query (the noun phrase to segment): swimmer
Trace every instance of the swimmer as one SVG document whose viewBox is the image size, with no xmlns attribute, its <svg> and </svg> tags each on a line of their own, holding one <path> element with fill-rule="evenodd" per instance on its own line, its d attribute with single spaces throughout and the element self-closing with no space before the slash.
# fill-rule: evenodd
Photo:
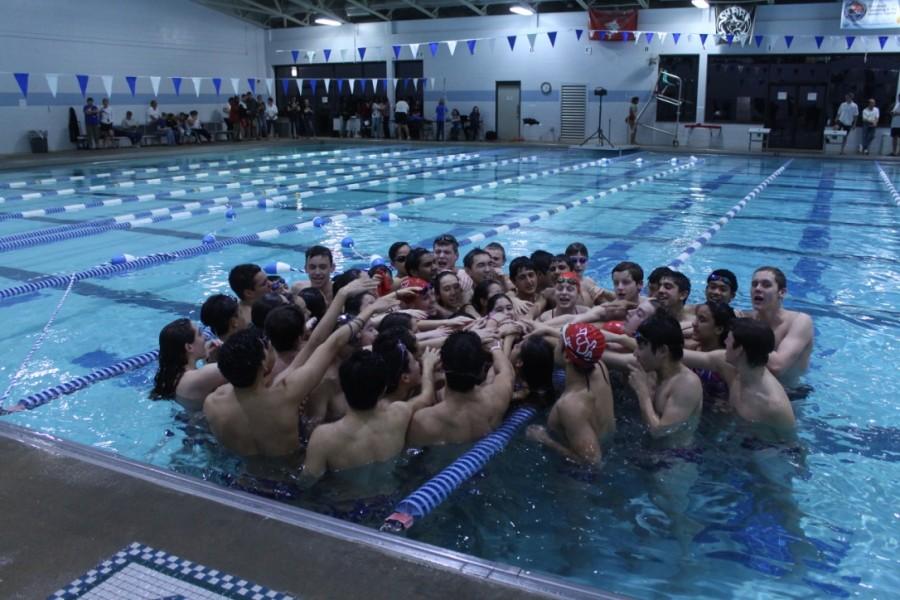
<svg viewBox="0 0 900 600">
<path fill-rule="evenodd" d="M 327 471 L 347 470 L 378 462 L 385 462 L 400 454 L 405 446 L 407 429 L 414 413 L 432 402 L 434 396 L 433 371 L 438 359 L 438 352 L 432 348 L 424 353 L 421 367 L 423 392 L 415 400 L 407 402 L 388 402 L 380 400 L 387 386 L 388 374 L 386 365 L 381 355 L 368 350 L 357 351 L 340 365 L 340 382 L 349 407 L 347 414 L 336 422 L 320 426 L 312 433 L 306 453 L 302 476 L 307 480 L 319 478 Z M 397 342 L 397 350 L 405 356 L 405 362 L 415 363 L 415 370 L 419 369 L 418 360 L 408 352 L 401 342 Z"/>
<path fill-rule="evenodd" d="M 767 363 L 768 368 L 786 387 L 796 385 L 801 375 L 807 370 L 813 347 L 814 328 L 811 317 L 804 313 L 788 310 L 783 307 L 783 301 L 787 291 L 787 282 L 784 273 L 776 267 L 764 266 L 754 271 L 751 283 L 752 317 L 767 324 L 774 331 L 775 347 Z"/>
<path fill-rule="evenodd" d="M 308 277 L 308 281 L 296 282 L 292 288 L 293 293 L 299 293 L 303 288 L 311 287 L 319 290 L 325 298 L 326 304 L 330 304 L 334 296 L 332 285 L 331 276 L 335 269 L 333 257 L 331 250 L 321 245 L 315 245 L 308 248 L 305 253 L 305 271 Z"/>
<path fill-rule="evenodd" d="M 566 458 L 582 464 L 599 466 L 602 460 L 602 440 L 610 438 L 615 430 L 615 422 L 612 392 L 606 367 L 601 361 L 605 345 L 604 337 L 598 329 L 588 324 L 567 325 L 560 333 L 561 358 L 565 361 L 566 378 L 565 390 L 553 406 L 548 419 L 547 428 L 537 425 L 529 426 L 526 437 L 549 447 Z"/>
<path fill-rule="evenodd" d="M 670 273 L 673 271 L 668 267 L 662 266 L 654 269 L 647 278 L 648 292 L 648 297 L 655 298 L 659 288 L 659 283 L 662 276 Z"/>
<path fill-rule="evenodd" d="M 546 322 L 558 317 L 565 315 L 577 315 L 587 312 L 588 308 L 577 303 L 580 293 L 580 282 L 576 274 L 572 272 L 567 272 L 560 275 L 556 280 L 555 289 L 556 306 L 552 309 L 544 312 L 536 319 L 540 322 Z"/>
<path fill-rule="evenodd" d="M 267 339 L 254 329 L 245 330 L 232 336 L 220 349 L 219 368 L 232 386 L 223 386 L 207 397 L 203 408 L 212 432 L 222 445 L 241 456 L 283 457 L 293 455 L 300 450 L 299 416 L 308 395 L 320 382 L 327 369 L 342 347 L 361 332 L 371 316 L 384 312 L 398 303 L 394 294 L 381 298 L 362 311 L 360 315 L 337 329 L 301 364 L 300 353 L 275 382 L 267 387 L 266 378 L 274 363 L 275 356 Z"/>
<path fill-rule="evenodd" d="M 510 261 L 509 276 L 515 288 L 514 296 L 519 302 L 517 309 L 521 314 L 528 314 L 533 317 L 539 316 L 544 310 L 546 306 L 546 298 L 537 292 L 537 275 L 533 264 L 529 257 L 521 256 Z"/>
<path fill-rule="evenodd" d="M 465 316 L 477 319 L 479 316 L 472 305 L 467 303 L 459 280 L 454 271 L 443 271 L 437 275 L 433 281 L 433 287 L 436 299 L 436 314 L 444 318 L 452 318 L 456 316 Z M 487 258 L 486 252 L 478 256 Z"/>
<path fill-rule="evenodd" d="M 485 246 L 485 251 L 487 251 L 491 257 L 491 264 L 493 271 L 492 278 L 500 283 L 504 286 L 504 291 L 511 291 L 514 287 L 504 271 L 504 267 L 507 259 L 505 248 L 498 242 L 491 242 Z"/>
<path fill-rule="evenodd" d="M 562 273 L 569 272 L 573 272 L 569 266 L 567 257 L 563 254 L 555 255 L 551 260 L 548 270 L 548 274 L 554 282 Z"/>
<path fill-rule="evenodd" d="M 448 270 L 456 272 L 464 291 L 469 295 L 474 284 L 469 276 L 464 269 L 458 269 L 456 265 L 459 258 L 459 244 L 456 238 L 450 234 L 444 234 L 439 236 L 434 240 L 432 249 L 435 259 L 436 270 L 439 272 Z"/>
<path fill-rule="evenodd" d="M 782 386 L 766 366 L 775 347 L 775 337 L 770 327 L 764 322 L 748 318 L 733 319 L 725 344 L 725 349 L 708 352 L 685 351 L 684 363 L 696 369 L 707 369 L 722 375 L 728 386 L 728 396 L 731 407 L 740 418 L 749 423 L 768 441 L 790 441 L 793 437 L 795 426 L 795 417 L 789 400 Z"/>
<path fill-rule="evenodd" d="M 727 269 L 716 269 L 710 273 L 707 279 L 707 284 L 705 292 L 707 302 L 715 302 L 727 304 L 732 304 L 738 289 L 738 284 L 737 279 L 734 273 Z"/>
<path fill-rule="evenodd" d="M 556 278 L 550 278 L 550 265 L 553 258 L 552 254 L 544 250 L 536 250 L 529 257 L 535 269 L 537 280 L 537 289 L 539 293 L 554 286 Z"/>
<path fill-rule="evenodd" d="M 271 283 L 266 274 L 257 264 L 240 264 L 231 269 L 228 280 L 231 288 L 239 300 L 241 316 L 246 323 L 250 323 L 252 306 L 255 301 L 271 291 Z"/>
<path fill-rule="evenodd" d="M 542 408 L 551 406 L 557 395 L 554 383 L 554 375 L 556 371 L 555 358 L 555 347 L 551 344 L 541 335 L 529 335 L 519 344 L 515 346 L 510 358 L 516 372 L 516 383 L 513 401 L 522 402 Z"/>
<path fill-rule="evenodd" d="M 205 300 L 201 308 L 200 315 L 201 322 L 206 326 L 223 342 L 234 333 L 244 329 L 249 326 L 251 313 L 244 313 L 241 309 L 240 303 L 232 297 L 222 294 L 214 294 Z"/>
<path fill-rule="evenodd" d="M 567 258 L 570 269 L 576 273 L 581 281 L 581 290 L 580 303 L 588 306 L 592 306 L 599 303 L 616 299 L 615 295 L 599 286 L 596 282 L 585 274 L 589 258 L 588 251 L 585 245 L 579 242 L 575 242 L 567 246 L 564 253 Z"/>
<path fill-rule="evenodd" d="M 706 353 L 724 349 L 726 339 L 730 331 L 731 324 L 735 318 L 734 312 L 727 303 L 709 301 L 696 306 L 692 332 L 692 339 L 688 341 L 690 349 Z M 729 410 L 724 404 L 728 400 L 729 390 L 726 380 L 717 372 L 709 369 L 692 367 L 694 371 L 700 378 L 703 385 L 704 395 L 704 408 L 718 412 Z M 686 357 L 684 362 L 691 366 Z"/>
<path fill-rule="evenodd" d="M 503 293 L 505 290 L 503 284 L 495 280 L 485 280 L 475 286 L 473 291 L 472 304 L 479 316 L 483 316 L 487 315 L 487 302 L 489 298 L 495 295 Z"/>
<path fill-rule="evenodd" d="M 679 322 L 685 335 L 690 337 L 690 332 L 693 321 L 693 311 L 686 308 L 685 304 L 691 290 L 691 283 L 688 277 L 679 272 L 670 270 L 659 278 L 659 285 L 655 296 L 661 306 Z"/>
<path fill-rule="evenodd" d="M 641 299 L 640 293 L 642 289 L 644 276 L 643 269 L 636 263 L 628 261 L 624 261 L 617 264 L 612 270 L 611 275 L 615 297 L 616 301 L 632 303 L 636 305 L 640 303 Z"/>
<path fill-rule="evenodd" d="M 389 259 L 393 268 L 396 272 L 399 278 L 406 277 L 408 274 L 406 270 L 406 261 L 411 249 L 408 243 L 404 241 L 399 241 L 392 244 L 389 249 L 388 254 Z"/>
<path fill-rule="evenodd" d="M 159 335 L 159 366 L 154 378 L 154 386 L 150 394 L 151 400 L 174 399 L 188 411 L 198 411 L 202 409 L 204 399 L 207 395 L 226 381 L 215 363 L 208 363 L 198 369 L 197 362 L 206 360 L 208 355 L 206 342 L 199 330 L 189 319 L 183 318 L 171 322 L 162 329 Z"/>
<path fill-rule="evenodd" d="M 476 247 L 465 255 L 463 260 L 465 272 L 469 276 L 473 283 L 473 287 L 485 280 L 493 279 L 493 269 L 491 265 L 491 257 L 489 253 L 480 248 Z"/>
<path fill-rule="evenodd" d="M 437 275 L 438 271 L 433 253 L 423 248 L 414 248 L 409 253 L 406 260 L 407 276 L 418 278 L 427 282 L 430 281 Z"/>
<path fill-rule="evenodd" d="M 470 443 L 482 438 L 499 426 L 512 396 L 513 372 L 512 366 L 495 333 L 487 332 L 481 337 L 473 331 L 452 333 L 444 343 L 440 353 L 446 379 L 442 401 L 435 405 L 418 411 L 414 416 L 407 435 L 407 444 L 416 447 L 446 444 Z M 494 371 L 493 380 L 486 384 L 487 373 L 492 367 Z"/>
</svg>

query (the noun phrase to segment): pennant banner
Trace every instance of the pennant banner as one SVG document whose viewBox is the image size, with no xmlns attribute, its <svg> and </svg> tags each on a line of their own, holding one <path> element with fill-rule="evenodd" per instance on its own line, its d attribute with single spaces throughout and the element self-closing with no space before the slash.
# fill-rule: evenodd
<svg viewBox="0 0 900 600">
<path fill-rule="evenodd" d="M 154 97 L 158 97 L 159 93 L 159 88 L 161 77 L 159 76 L 151 76 L 149 77 L 151 84 L 152 88 Z"/>
<path fill-rule="evenodd" d="M 477 41 L 477 40 L 472 39 L 474 40 L 469 40 L 466 42 L 470 53 L 470 55 L 474 55 Z"/>
<path fill-rule="evenodd" d="M 125 79 L 129 89 L 133 98 L 136 93 L 136 86 L 137 76 L 126 76 Z"/>
<path fill-rule="evenodd" d="M 235 95 L 239 95 L 239 78 L 231 78 L 230 81 L 233 90 L 233 94 Z"/>
<path fill-rule="evenodd" d="M 310 86 L 311 87 L 312 95 L 315 96 L 316 94 L 317 88 L 317 84 L 318 80 L 314 78 L 309 80 Z"/>
<path fill-rule="evenodd" d="M 575 29 L 575 32 L 576 38 L 579 42 L 583 34 L 583 29 Z"/>
<path fill-rule="evenodd" d="M 785 43 L 788 49 L 791 47 L 794 37 L 793 35 L 787 35 L 785 36 L 784 37 Z"/>
<path fill-rule="evenodd" d="M 888 41 L 888 36 L 879 36 L 878 39 L 880 47 L 883 50 L 887 41 Z"/>
<path fill-rule="evenodd" d="M 551 45 L 551 47 L 555 47 L 555 43 L 557 34 L 558 33 L 554 31 L 552 32 L 547 32 L 547 35 Z"/>
<path fill-rule="evenodd" d="M 323 49 L 323 53 L 326 64 L 329 61 L 331 53 L 331 49 Z"/>
<path fill-rule="evenodd" d="M 248 78 L 247 80 L 250 91 L 254 94 L 256 94 L 256 82 L 255 78 Z"/>
<path fill-rule="evenodd" d="M 514 35 L 508 35 L 507 38 L 509 46 L 511 51 L 514 51 L 515 44 L 516 40 L 516 36 Z"/>
<path fill-rule="evenodd" d="M 265 83 L 267 90 L 268 95 L 270 96 L 274 95 L 275 91 L 274 84 L 274 78 L 266 78 Z"/>
<path fill-rule="evenodd" d="M 312 50 L 308 50 L 306 53 L 307 60 L 311 62 L 313 61 L 315 57 L 316 51 Z"/>
<path fill-rule="evenodd" d="M 283 95 L 288 97 L 289 93 L 290 79 L 285 78 L 281 80 Z"/>
<path fill-rule="evenodd" d="M 172 77 L 169 79 L 171 79 L 176 96 L 180 96 L 180 89 L 182 81 L 182 77 Z"/>
<path fill-rule="evenodd" d="M 645 35 L 646 43 L 648 43 L 648 44 L 652 42 L 654 34 L 653 32 L 646 32 Z"/>
<path fill-rule="evenodd" d="M 815 36 L 815 42 L 818 49 L 821 49 L 822 44 L 824 40 L 824 36 Z"/>
<path fill-rule="evenodd" d="M 28 89 L 29 73 L 13 73 L 14 77 L 22 93 L 23 97 L 27 98 L 28 94 Z"/>
<path fill-rule="evenodd" d="M 324 81 L 324 87 L 326 94 L 331 92 L 330 91 L 331 86 L 330 84 L 331 80 L 330 78 L 326 78 L 322 81 Z"/>
<path fill-rule="evenodd" d="M 347 55 L 348 51 L 346 48 L 341 48 L 343 49 L 340 49 L 341 61 L 346 63 L 347 59 Z"/>
<path fill-rule="evenodd" d="M 45 78 L 46 80 L 52 96 L 55 98 L 57 96 L 58 86 L 58 74 L 45 74 Z"/>
<path fill-rule="evenodd" d="M 855 36 L 846 36 L 846 40 L 847 50 L 850 50 L 855 40 Z"/>
<path fill-rule="evenodd" d="M 220 94 L 220 89 L 222 81 L 222 79 L 220 78 L 212 78 L 212 82 L 214 86 L 216 93 L 217 96 L 221 95 Z"/>
<path fill-rule="evenodd" d="M 705 48 L 705 44 L 707 40 L 708 36 L 708 34 L 704 33 L 700 33 L 699 36 L 701 41 L 701 45 Z"/>
<path fill-rule="evenodd" d="M 432 57 L 435 57 L 437 53 L 439 44 L 436 42 L 430 42 L 428 45 Z"/>
<path fill-rule="evenodd" d="M 193 77 L 191 78 L 194 88 L 196 97 L 200 98 L 199 97 L 200 95 L 200 89 L 202 82 L 202 78 L 200 77 Z"/>
<path fill-rule="evenodd" d="M 102 75 L 101 80 L 107 97 L 111 97 L 112 94 L 113 76 L 109 75 Z"/>
<path fill-rule="evenodd" d="M 457 45 L 457 41 L 448 41 L 446 42 L 450 56 L 454 56 L 455 50 Z"/>
<path fill-rule="evenodd" d="M 341 95 L 343 90 L 343 86 L 344 80 L 338 77 L 337 81 L 337 85 L 338 95 Z"/>
<path fill-rule="evenodd" d="M 402 46 L 398 45 L 393 45 L 392 47 L 395 58 L 395 60 L 400 58 L 399 57 L 402 49 Z"/>
<path fill-rule="evenodd" d="M 359 48 L 358 49 L 358 53 L 361 61 L 365 59 L 366 49 L 365 47 L 361 47 Z"/>
<path fill-rule="evenodd" d="M 86 92 L 88 84 L 89 79 L 89 75 L 79 74 L 75 74 L 83 97 L 86 97 Z"/>
<path fill-rule="evenodd" d="M 297 50 L 292 50 L 291 53 L 293 62 L 295 65 L 298 61 L 299 57 L 299 51 Z"/>
<path fill-rule="evenodd" d="M 418 51 L 420 44 L 417 43 L 408 44 L 413 57 L 413 58 L 417 58 Z"/>
<path fill-rule="evenodd" d="M 537 35 L 536 33 L 530 33 L 526 35 L 529 45 L 531 53 L 532 52 L 534 52 L 534 47 Z"/>
<path fill-rule="evenodd" d="M 754 41 L 756 45 L 757 48 L 759 48 L 765 36 L 761 35 L 755 35 L 754 37 Z"/>
<path fill-rule="evenodd" d="M 674 45 L 677 45 L 681 35 L 681 33 L 673 33 L 672 34 Z"/>
</svg>

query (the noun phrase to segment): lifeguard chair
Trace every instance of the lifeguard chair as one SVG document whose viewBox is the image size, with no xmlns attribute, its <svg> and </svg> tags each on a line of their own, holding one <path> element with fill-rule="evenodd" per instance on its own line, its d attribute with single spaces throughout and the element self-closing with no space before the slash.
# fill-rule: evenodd
<svg viewBox="0 0 900 600">
<path fill-rule="evenodd" d="M 639 127 L 672 136 L 672 146 L 679 147 L 678 133 L 680 124 L 681 106 L 684 105 L 682 79 L 678 76 L 663 70 L 654 85 L 650 98 L 640 111 L 636 120 Z M 647 110 L 654 102 L 662 102 L 675 107 L 675 122 L 672 130 L 665 129 L 646 123 L 641 123 L 641 118 Z"/>
</svg>

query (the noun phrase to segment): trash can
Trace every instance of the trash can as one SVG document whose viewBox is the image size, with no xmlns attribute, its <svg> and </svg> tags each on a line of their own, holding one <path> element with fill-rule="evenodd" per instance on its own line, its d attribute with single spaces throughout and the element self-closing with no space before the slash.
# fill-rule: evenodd
<svg viewBox="0 0 900 600">
<path fill-rule="evenodd" d="M 30 130 L 28 134 L 32 152 L 35 153 L 48 153 L 48 143 L 47 138 L 48 132 L 45 130 Z"/>
</svg>

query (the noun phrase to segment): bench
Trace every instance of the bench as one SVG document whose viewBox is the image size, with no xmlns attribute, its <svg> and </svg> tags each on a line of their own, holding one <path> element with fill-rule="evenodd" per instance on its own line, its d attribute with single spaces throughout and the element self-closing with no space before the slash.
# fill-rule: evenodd
<svg viewBox="0 0 900 600">
<path fill-rule="evenodd" d="M 206 128 L 209 132 L 213 140 L 218 141 L 227 141 L 233 139 L 233 132 L 224 127 L 224 123 L 218 122 L 211 122 L 207 124 Z"/>
<path fill-rule="evenodd" d="M 760 142 L 761 146 L 760 147 L 762 152 L 767 149 L 768 137 L 771 132 L 771 128 L 761 127 L 753 127 L 748 129 L 748 152 L 751 151 L 752 142 Z"/>
<path fill-rule="evenodd" d="M 823 133 L 824 145 L 823 150 L 827 150 L 828 145 L 839 145 L 843 147 L 846 142 L 847 138 L 849 132 L 844 130 L 829 129 L 825 129 Z"/>
<path fill-rule="evenodd" d="M 692 133 L 697 129 L 707 129 L 709 132 L 709 142 L 711 147 L 714 132 L 717 133 L 721 142 L 721 132 L 722 128 L 721 125 L 698 123 L 686 124 L 684 128 L 688 129 L 687 144 L 689 145 Z"/>
</svg>

